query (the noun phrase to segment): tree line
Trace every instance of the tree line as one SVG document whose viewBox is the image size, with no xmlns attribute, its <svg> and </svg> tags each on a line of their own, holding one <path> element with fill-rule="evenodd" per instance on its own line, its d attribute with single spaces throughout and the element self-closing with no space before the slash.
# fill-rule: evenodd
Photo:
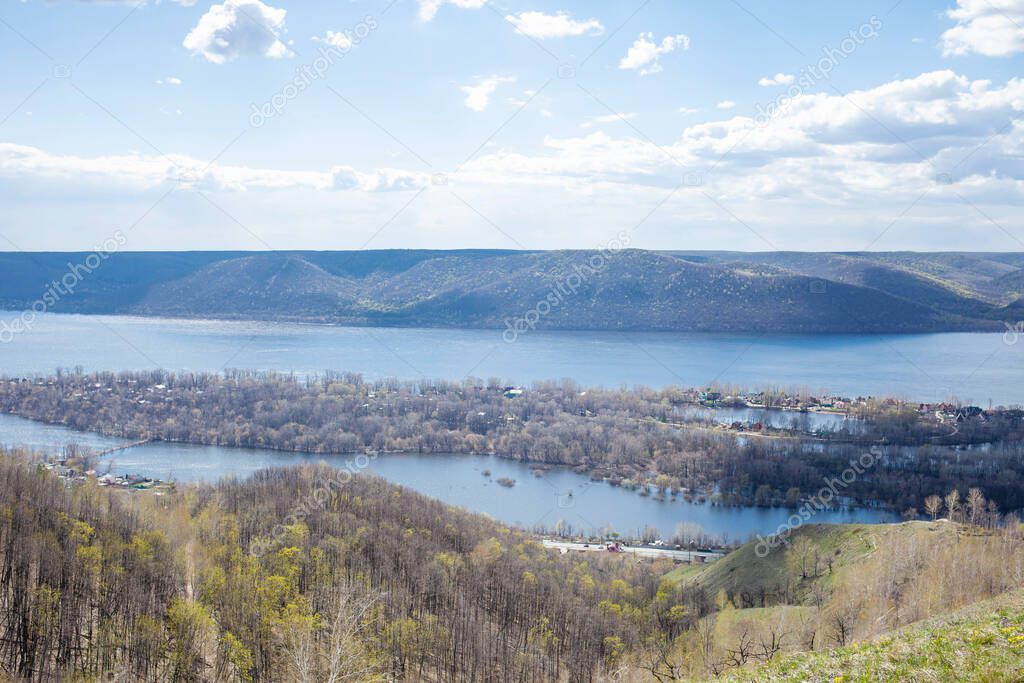
<svg viewBox="0 0 1024 683">
<path fill-rule="evenodd" d="M 205 374 L 150 371 L 117 373 L 65 373 L 46 379 L 6 379 L 0 382 L 0 411 L 115 436 L 317 453 L 404 452 L 427 453 L 489 453 L 530 463 L 567 466 L 655 495 L 703 496 L 718 504 L 797 505 L 871 447 L 882 453 L 869 472 L 846 485 L 836 504 L 882 505 L 897 511 L 924 507 L 924 499 L 936 490 L 980 488 L 1003 510 L 1024 509 L 1024 415 L 1018 409 L 962 416 L 952 425 L 929 420 L 904 404 L 874 401 L 861 407 L 856 428 L 821 429 L 815 434 L 780 429 L 765 436 L 735 434 L 685 414 L 693 392 L 676 388 L 615 390 L 583 389 L 571 382 L 539 383 L 520 394 L 506 391 L 498 382 L 366 381 L 359 375 L 330 373 L 303 379 L 281 374 L 241 372 Z"/>
</svg>

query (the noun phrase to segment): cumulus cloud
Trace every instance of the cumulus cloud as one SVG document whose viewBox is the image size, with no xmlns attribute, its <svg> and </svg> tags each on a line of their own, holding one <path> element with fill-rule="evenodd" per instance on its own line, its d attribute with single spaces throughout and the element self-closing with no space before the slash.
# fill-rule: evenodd
<svg viewBox="0 0 1024 683">
<path fill-rule="evenodd" d="M 446 4 L 465 9 L 478 9 L 482 7 L 486 4 L 487 0 L 418 0 L 419 12 L 418 10 L 419 20 L 426 22 L 431 21 L 436 15 L 442 5 Z"/>
<path fill-rule="evenodd" d="M 780 72 L 771 77 L 763 77 L 758 81 L 758 85 L 762 87 L 769 87 L 781 85 L 788 85 L 793 83 L 795 79 L 795 75 Z"/>
<path fill-rule="evenodd" d="M 897 213 L 928 188 L 940 196 L 953 190 L 981 202 L 1019 203 L 1024 193 L 1024 79 L 1012 79 L 1000 88 L 984 80 L 973 80 L 944 70 L 853 92 L 847 97 L 825 93 L 801 94 L 767 121 L 741 116 L 689 126 L 678 139 L 654 144 L 640 136 L 613 137 L 602 131 L 571 138 L 544 138 L 544 153 L 524 154 L 504 150 L 483 155 L 463 168 L 467 175 L 484 182 L 560 186 L 585 193 L 617 184 L 633 187 L 675 187 L 701 177 L 702 170 L 714 168 L 715 172 L 701 188 L 686 186 L 677 196 L 700 195 L 702 190 L 737 201 L 779 199 L 863 210 L 865 196 L 880 206 L 887 201 L 898 203 Z M 950 174 L 953 187 L 936 185 L 941 173 Z"/>
<path fill-rule="evenodd" d="M 262 56 L 276 58 L 290 56 L 291 52 L 281 39 L 285 29 L 286 10 L 272 7 L 258 0 L 227 0 L 222 4 L 212 5 L 182 42 L 184 47 L 216 64 L 222 64 L 243 55 Z"/>
<path fill-rule="evenodd" d="M 464 102 L 465 106 L 470 109 L 477 112 L 483 112 L 488 107 L 491 96 L 501 84 L 514 82 L 516 77 L 492 75 L 487 77 L 478 77 L 476 85 L 465 85 L 460 88 L 466 95 Z"/>
<path fill-rule="evenodd" d="M 604 31 L 604 27 L 598 19 L 575 20 L 567 12 L 557 12 L 552 15 L 537 11 L 526 11 L 516 15 L 509 15 L 505 18 L 516 27 L 517 31 L 525 35 L 540 39 L 547 39 L 586 35 L 599 35 Z"/>
<path fill-rule="evenodd" d="M 640 35 L 628 50 L 626 55 L 620 60 L 619 68 L 626 70 L 638 70 L 641 76 L 656 73 L 662 71 L 660 57 L 673 52 L 678 49 L 687 50 L 690 46 L 690 38 L 683 34 L 664 37 L 659 44 L 654 41 L 653 33 L 647 32 Z"/>
<path fill-rule="evenodd" d="M 863 228 L 864 244 L 915 201 L 914 213 L 900 222 L 920 220 L 921 239 L 907 247 L 924 246 L 941 220 L 958 237 L 964 228 L 975 227 L 989 236 L 978 242 L 1000 248 L 1003 234 L 958 198 L 964 196 L 1013 232 L 1022 226 L 1018 207 L 1024 199 L 1024 79 L 1014 78 L 1000 84 L 971 79 L 951 71 L 937 71 L 842 95 L 825 92 L 799 94 L 767 120 L 746 115 L 690 125 L 677 137 L 652 141 L 624 126 L 592 130 L 566 137 L 545 136 L 539 149 L 527 152 L 495 145 L 451 174 L 451 182 L 492 195 L 495 186 L 517 199 L 507 215 L 520 215 L 524 205 L 545 206 L 545 198 L 566 199 L 565 218 L 579 218 L 583 195 L 601 203 L 600 221 L 612 215 L 633 221 L 637 203 L 664 206 L 665 225 L 704 220 L 709 230 L 722 227 L 721 209 L 708 203 L 706 192 L 740 215 L 775 221 L 797 246 L 830 225 L 848 241 L 852 224 Z M 82 157 L 54 154 L 32 147 L 0 143 L 0 176 L 6 183 L 36 180 L 68 181 L 74 188 L 156 188 L 178 180 L 184 185 L 230 191 L 311 190 L 344 199 L 345 193 L 407 191 L 431 186 L 423 173 L 391 168 L 364 170 L 342 165 L 325 170 L 284 170 L 204 163 L 188 156 L 128 155 Z M 842 245 L 857 249 L 859 238 Z M 772 241 L 783 245 L 785 239 L 772 234 Z"/>
<path fill-rule="evenodd" d="M 957 7 L 946 11 L 947 16 L 955 21 L 956 25 L 942 34 L 943 53 L 948 56 L 960 56 L 974 53 L 995 57 L 1004 57 L 1024 52 L 1024 0 L 957 0 Z"/>
<path fill-rule="evenodd" d="M 163 79 L 157 79 L 154 83 L 158 85 L 163 85 L 178 86 L 182 85 L 182 81 L 179 77 L 170 76 Z"/>
<path fill-rule="evenodd" d="M 728 99 L 720 101 L 716 104 L 716 108 L 722 110 L 730 110 L 736 107 L 736 102 Z"/>
</svg>

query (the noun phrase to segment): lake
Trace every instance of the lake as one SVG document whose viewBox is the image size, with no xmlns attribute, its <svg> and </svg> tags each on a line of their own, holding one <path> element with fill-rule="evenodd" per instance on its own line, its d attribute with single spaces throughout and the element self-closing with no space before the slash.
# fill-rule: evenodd
<svg viewBox="0 0 1024 683">
<path fill-rule="evenodd" d="M 50 374 L 58 367 L 81 366 L 88 370 L 190 369 L 215 371 L 230 367 L 314 374 L 328 369 L 363 373 L 366 378 L 450 379 L 498 377 L 510 384 L 527 384 L 537 380 L 570 378 L 587 386 L 703 386 L 715 382 L 754 388 L 774 386 L 853 395 L 889 395 L 911 400 L 934 401 L 956 396 L 968 404 L 1018 404 L 1024 402 L 1024 343 L 1008 344 L 1000 333 L 955 333 L 912 335 L 841 335 L 779 336 L 724 334 L 537 331 L 521 335 L 515 343 L 505 343 L 500 330 L 464 330 L 342 327 L 256 322 L 199 321 L 133 317 L 38 314 L 29 329 L 0 344 L 0 372 L 13 375 Z M 0 311 L 0 331 L 20 314 Z"/>
<path fill-rule="evenodd" d="M 529 528 L 541 525 L 552 529 L 560 520 L 576 529 L 588 531 L 610 528 L 632 536 L 651 525 L 668 539 L 681 521 L 699 525 L 707 533 L 743 541 L 756 534 L 772 534 L 792 513 L 786 509 L 724 507 L 672 499 L 661 501 L 557 467 L 538 476 L 525 464 L 493 456 L 385 454 L 371 459 L 364 470 L 456 506 L 486 514 L 503 522 Z M 265 467 L 320 462 L 342 467 L 355 456 L 324 456 L 184 444 L 152 443 L 107 455 L 99 470 L 185 482 L 214 481 L 227 475 L 245 476 Z M 101 450 L 125 443 L 116 439 L 0 414 L 0 444 L 25 446 L 54 453 L 71 442 Z M 894 516 L 883 511 L 860 509 L 818 513 L 812 521 L 836 523 L 893 521 Z M 517 481 L 510 489 L 495 481 L 503 476 Z"/>
</svg>

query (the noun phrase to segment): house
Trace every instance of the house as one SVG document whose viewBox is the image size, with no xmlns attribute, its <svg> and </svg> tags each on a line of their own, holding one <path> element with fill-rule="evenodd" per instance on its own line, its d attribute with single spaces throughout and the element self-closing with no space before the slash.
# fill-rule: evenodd
<svg viewBox="0 0 1024 683">
<path fill-rule="evenodd" d="M 722 397 L 722 393 L 708 389 L 700 392 L 700 401 L 705 402 L 714 402 L 720 400 Z"/>
</svg>

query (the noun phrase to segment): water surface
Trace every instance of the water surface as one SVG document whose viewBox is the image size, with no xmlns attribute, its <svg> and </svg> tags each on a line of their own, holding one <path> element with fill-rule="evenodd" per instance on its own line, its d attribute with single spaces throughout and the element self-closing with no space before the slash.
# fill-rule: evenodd
<svg viewBox="0 0 1024 683">
<path fill-rule="evenodd" d="M 771 534 L 792 514 L 790 510 L 714 506 L 680 499 L 660 501 L 559 467 L 537 475 L 527 464 L 494 456 L 447 454 L 416 455 L 388 454 L 372 458 L 364 470 L 456 506 L 486 514 L 505 523 L 531 528 L 541 525 L 551 530 L 560 522 L 587 532 L 610 528 L 627 535 L 637 535 L 645 528 L 652 525 L 667 539 L 681 522 L 700 525 L 706 533 L 742 541 L 756 534 Z M 182 482 L 213 482 L 227 475 L 244 477 L 266 467 L 322 462 L 337 467 L 358 467 L 353 456 L 328 456 L 285 453 L 263 450 L 157 442 L 130 448 L 105 457 L 98 469 L 119 474 L 135 474 Z M 0 415 L 0 445 L 24 444 L 40 449 L 58 449 L 75 440 L 102 449 L 125 442 L 38 423 L 10 415 Z M 884 511 L 859 509 L 819 513 L 812 521 L 833 523 L 890 521 L 894 518 Z M 504 476 L 516 481 L 510 489 L 495 481 Z"/>
<path fill-rule="evenodd" d="M 999 333 L 957 333 L 914 335 L 845 335 L 777 336 L 727 334 L 536 331 L 521 335 L 515 343 L 505 343 L 500 330 L 467 330 L 345 327 L 255 322 L 194 321 L 153 318 L 43 314 L 36 317 L 29 330 L 0 345 L 0 372 L 8 374 L 49 374 L 59 367 L 93 370 L 184 369 L 217 371 L 227 367 L 315 374 L 327 370 L 360 372 L 367 378 L 437 379 L 498 378 L 514 384 L 527 384 L 536 380 L 570 378 L 585 386 L 703 386 L 717 381 L 751 388 L 782 387 L 854 395 L 888 395 L 922 401 L 943 400 L 953 395 L 973 404 L 1015 404 L 1024 402 L 1024 342 L 1009 345 Z M 0 330 L 18 314 L 0 311 Z"/>
</svg>

